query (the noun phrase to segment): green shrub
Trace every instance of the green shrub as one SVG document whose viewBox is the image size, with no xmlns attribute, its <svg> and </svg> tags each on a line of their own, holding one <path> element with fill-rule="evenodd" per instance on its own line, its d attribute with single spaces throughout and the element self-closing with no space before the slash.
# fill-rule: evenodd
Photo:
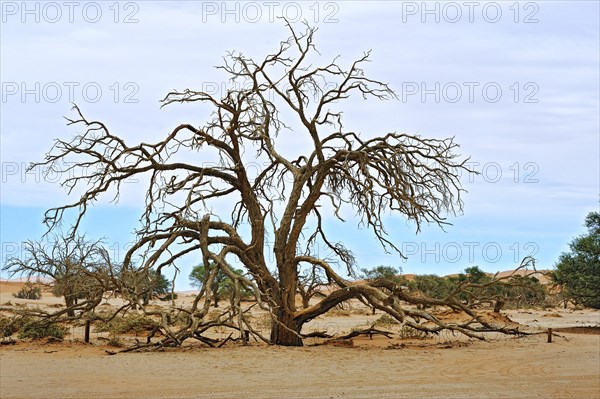
<svg viewBox="0 0 600 399">
<path fill-rule="evenodd" d="M 565 299 L 569 299 L 579 305 L 600 309 L 600 212 L 590 212 L 585 219 L 585 225 L 588 229 L 588 233 L 575 238 L 570 242 L 570 252 L 562 252 L 554 269 L 550 274 L 552 281 L 561 288 L 561 293 Z"/>
<path fill-rule="evenodd" d="M 11 317 L 0 316 L 0 336 L 4 337 L 8 337 L 20 331 L 25 326 L 33 323 L 34 319 L 29 316 L 20 316 L 16 315 Z"/>
<path fill-rule="evenodd" d="M 123 334 L 132 332 L 137 334 L 145 331 L 149 331 L 155 328 L 159 324 L 154 320 L 141 314 L 131 313 L 125 316 L 117 316 L 108 322 L 103 322 L 98 324 L 95 329 L 96 332 L 109 332 L 112 334 Z"/>
<path fill-rule="evenodd" d="M 107 342 L 107 345 L 114 347 L 122 347 L 124 344 L 122 340 L 116 336 L 113 335 Z"/>
<path fill-rule="evenodd" d="M 168 293 L 161 297 L 159 297 L 160 302 L 161 301 L 167 301 L 174 300 L 178 298 L 178 294 L 176 293 Z"/>
<path fill-rule="evenodd" d="M 0 316 L 0 337 L 8 337 L 17 332 L 21 327 L 19 322 L 20 320 L 15 317 L 8 317 Z"/>
<path fill-rule="evenodd" d="M 18 337 L 21 339 L 29 338 L 33 339 L 37 339 L 49 337 L 55 337 L 53 338 L 63 339 L 68 332 L 68 328 L 64 326 L 56 324 L 48 324 L 37 322 L 30 322 L 32 323 L 25 324 L 19 331 Z"/>
<path fill-rule="evenodd" d="M 23 288 L 21 288 L 18 292 L 13 294 L 14 297 L 22 299 L 38 300 L 41 299 L 41 288 L 33 283 L 27 282 Z"/>
<path fill-rule="evenodd" d="M 392 325 L 399 324 L 399 322 L 391 316 L 389 314 L 385 313 L 374 322 L 375 325 L 387 326 Z"/>
<path fill-rule="evenodd" d="M 400 338 L 405 339 L 423 339 L 427 337 L 427 335 L 424 331 L 418 330 L 414 328 L 407 325 L 403 325 L 399 332 L 399 334 Z"/>
</svg>

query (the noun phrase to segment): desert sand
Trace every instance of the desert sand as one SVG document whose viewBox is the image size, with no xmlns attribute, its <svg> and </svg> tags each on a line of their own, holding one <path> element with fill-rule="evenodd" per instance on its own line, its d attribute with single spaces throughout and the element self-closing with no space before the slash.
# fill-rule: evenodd
<svg viewBox="0 0 600 399">
<path fill-rule="evenodd" d="M 81 332 L 74 329 L 64 342 L 18 340 L 16 345 L 3 345 L 0 351 L 0 398 L 17 398 L 325 398 L 600 398 L 600 335 L 564 332 L 563 328 L 600 324 L 600 312 L 591 310 L 552 309 L 548 310 L 510 310 L 505 313 L 513 320 L 541 333 L 520 338 L 489 334 L 485 342 L 445 333 L 428 339 L 402 339 L 396 334 L 390 339 L 380 336 L 354 338 L 350 344 L 327 343 L 324 339 L 307 340 L 307 346 L 299 348 L 271 347 L 254 342 L 245 348 L 236 342 L 221 348 L 208 348 L 196 343 L 180 348 L 152 352 L 107 354 L 107 350 L 119 350 L 107 346 L 100 333 L 93 333 L 91 344 L 81 343 Z M 329 329 L 341 333 L 357 326 L 365 326 L 380 316 L 355 309 L 315 320 L 306 330 Z M 2 282 L 0 286 L 0 303 L 39 305 L 40 301 L 19 300 L 11 297 L 21 284 Z M 60 303 L 60 299 L 45 293 L 41 301 L 46 305 Z M 552 343 L 548 343 L 545 331 L 549 326 L 556 330 Z M 390 332 L 398 331 L 398 326 L 389 326 Z M 191 296 L 186 295 L 181 301 L 188 301 Z"/>
</svg>

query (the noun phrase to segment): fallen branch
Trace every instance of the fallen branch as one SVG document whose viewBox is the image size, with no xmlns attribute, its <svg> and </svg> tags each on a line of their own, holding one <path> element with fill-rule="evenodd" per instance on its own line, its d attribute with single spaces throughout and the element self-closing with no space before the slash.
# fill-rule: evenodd
<svg viewBox="0 0 600 399">
<path fill-rule="evenodd" d="M 323 331 L 315 331 L 317 332 L 313 332 L 306 334 L 302 334 L 302 337 L 305 338 L 332 338 L 336 335 L 330 335 Z"/>
<path fill-rule="evenodd" d="M 347 334 L 336 339 L 349 339 L 362 335 L 368 335 L 372 340 L 372 336 L 375 335 L 380 334 L 378 335 L 383 335 L 388 338 L 392 338 L 391 336 L 393 333 L 387 331 L 381 330 L 374 328 L 374 325 L 373 325 L 367 329 L 361 330 L 354 330 L 348 334 Z"/>
</svg>

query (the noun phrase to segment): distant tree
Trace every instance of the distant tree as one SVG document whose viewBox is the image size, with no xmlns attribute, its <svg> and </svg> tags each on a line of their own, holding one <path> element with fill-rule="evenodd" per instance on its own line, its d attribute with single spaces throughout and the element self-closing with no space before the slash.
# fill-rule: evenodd
<svg viewBox="0 0 600 399">
<path fill-rule="evenodd" d="M 485 284 L 493 279 L 490 277 L 477 266 L 472 266 L 465 268 L 464 273 L 460 273 L 456 276 L 452 276 L 448 278 L 453 290 L 457 291 L 456 298 L 469 305 L 473 305 L 476 300 L 482 300 L 482 294 L 487 299 L 490 290 L 485 286 L 481 287 L 480 285 Z"/>
<path fill-rule="evenodd" d="M 173 282 L 166 277 L 162 274 L 157 274 L 154 270 L 150 269 L 150 274 L 155 276 L 151 279 L 152 283 L 150 293 L 150 298 L 155 298 L 166 297 L 172 294 L 173 286 Z"/>
<path fill-rule="evenodd" d="M 466 267 L 465 271 L 455 276 L 442 277 L 435 275 L 416 275 L 414 281 L 409 284 L 412 289 L 428 297 L 443 300 L 452 297 L 468 305 L 472 305 L 477 301 L 487 301 L 493 292 L 497 291 L 502 284 L 496 281 L 494 277 L 484 272 L 477 266 Z"/>
<path fill-rule="evenodd" d="M 501 279 L 497 279 L 497 277 L 486 273 L 477 266 L 472 266 L 465 269 L 464 272 L 454 277 L 449 278 L 453 291 L 452 295 L 470 306 L 489 306 L 493 307 L 494 312 L 499 312 L 507 304 L 517 307 L 540 305 L 545 302 L 547 293 L 545 289 L 536 278 L 531 276 L 530 273 L 523 275 L 513 273 Z M 525 266 L 534 265 L 534 259 L 526 259 Z M 535 271 L 535 266 L 531 273 L 532 275 Z"/>
<path fill-rule="evenodd" d="M 131 300 L 133 304 L 133 308 L 137 308 L 139 305 L 144 306 L 148 305 L 149 301 L 152 299 L 166 296 L 171 293 L 172 287 L 172 282 L 167 279 L 164 275 L 160 274 L 153 269 L 138 268 L 128 269 L 121 269 L 118 274 L 119 286 L 120 294 L 125 298 Z"/>
<path fill-rule="evenodd" d="M 365 268 L 361 269 L 362 274 L 365 279 L 373 281 L 383 281 L 391 283 L 395 285 L 401 284 L 405 280 L 398 275 L 402 272 L 401 268 L 397 269 L 391 266 L 379 265 L 372 269 L 367 269 Z M 376 307 L 371 305 L 372 309 L 372 314 L 374 315 L 376 311 Z M 385 292 L 389 292 L 389 289 L 381 288 Z M 367 302 L 360 298 L 363 302 Z"/>
<path fill-rule="evenodd" d="M 324 297 L 323 288 L 334 282 L 327 277 L 326 273 L 321 270 L 314 265 L 312 265 L 299 272 L 299 276 L 297 289 L 302 301 L 302 307 L 305 309 L 310 306 L 310 301 L 312 298 L 317 296 Z"/>
<path fill-rule="evenodd" d="M 505 287 L 502 293 L 507 298 L 507 303 L 516 308 L 545 305 L 548 293 L 544 285 L 536 278 L 532 276 L 528 276 L 514 275 L 506 282 L 511 283 Z"/>
<path fill-rule="evenodd" d="M 39 284 L 35 284 L 29 281 L 27 281 L 24 286 L 17 292 L 12 295 L 16 298 L 35 300 L 41 299 L 41 288 Z"/>
<path fill-rule="evenodd" d="M 11 276 L 18 274 L 33 278 L 45 277 L 50 279 L 53 294 L 64 298 L 66 306 L 66 311 L 69 317 L 74 317 L 79 300 L 85 299 L 86 303 L 78 308 L 82 309 L 90 307 L 86 306 L 98 304 L 105 289 L 102 276 L 104 275 L 108 258 L 107 253 L 102 247 L 100 241 L 94 242 L 86 240 L 84 236 L 68 237 L 55 236 L 47 243 L 40 241 L 28 241 L 24 243 L 23 252 L 23 258 L 17 257 L 10 257 L 2 269 L 11 272 Z"/>
<path fill-rule="evenodd" d="M 213 306 L 217 307 L 220 300 L 224 298 L 231 298 L 235 288 L 234 281 L 220 269 L 215 271 L 216 275 L 212 281 L 210 286 L 210 290 L 212 297 Z M 207 268 L 203 265 L 198 265 L 193 268 L 189 277 L 192 285 L 201 288 L 206 284 L 208 278 L 207 271 L 209 272 L 216 267 L 213 263 Z M 247 298 L 250 296 L 250 292 L 242 288 L 241 293 L 242 298 Z M 244 272 L 240 269 L 234 269 L 235 274 L 242 276 Z"/>
<path fill-rule="evenodd" d="M 389 280 L 391 281 L 398 280 L 399 275 L 402 271 L 400 267 L 397 269 L 391 266 L 380 265 L 372 269 L 361 269 L 362 272 L 365 278 L 370 280 L 383 279 Z"/>
<path fill-rule="evenodd" d="M 430 274 L 428 275 L 416 275 L 414 280 L 409 285 L 410 289 L 419 293 L 420 295 L 440 300 L 444 300 L 449 297 L 456 288 L 456 286 L 449 278 L 437 276 L 437 275 Z"/>
<path fill-rule="evenodd" d="M 579 303 L 589 307 L 600 309 L 600 213 L 596 212 L 590 212 L 585 219 L 585 225 L 588 230 L 587 234 L 582 235 L 573 239 L 570 244 L 570 252 L 562 253 L 554 269 L 550 274 L 552 280 L 556 284 L 562 287 L 564 296 L 571 299 L 576 303 Z"/>
<path fill-rule="evenodd" d="M 479 284 L 487 282 L 492 278 L 489 276 L 477 266 L 468 267 L 464 270 L 464 274 L 459 274 L 459 281 L 470 281 L 468 282 Z"/>
</svg>

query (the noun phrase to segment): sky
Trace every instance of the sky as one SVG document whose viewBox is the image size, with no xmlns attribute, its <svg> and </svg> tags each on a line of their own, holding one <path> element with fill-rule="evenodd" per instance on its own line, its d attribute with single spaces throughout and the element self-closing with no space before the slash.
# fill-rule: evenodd
<svg viewBox="0 0 600 399">
<path fill-rule="evenodd" d="M 515 268 L 524 256 L 534 256 L 540 269 L 551 269 L 572 238 L 584 232 L 583 221 L 588 212 L 599 210 L 600 167 L 599 1 L 459 2 L 418 1 L 226 2 L 175 1 L 73 2 L 1 1 L 0 38 L 1 227 L 1 264 L 10 256 L 22 256 L 22 241 L 41 239 L 46 230 L 41 222 L 44 210 L 75 200 L 59 184 L 66 176 L 45 175 L 42 167 L 26 173 L 27 164 L 42 160 L 56 138 L 69 139 L 79 131 L 66 125 L 64 117 L 72 117 L 71 103 L 77 104 L 88 118 L 105 122 L 113 132 L 131 142 L 158 140 L 180 123 L 204 124 L 207 110 L 193 103 L 160 109 L 160 101 L 171 89 L 203 90 L 218 96 L 226 92 L 229 78 L 217 68 L 228 51 L 238 51 L 257 60 L 274 51 L 290 34 L 280 17 L 285 17 L 300 30 L 302 20 L 317 28 L 315 43 L 321 55 L 316 61 L 327 63 L 337 55 L 344 66 L 371 50 L 371 61 L 365 68 L 366 75 L 389 84 L 399 97 L 391 101 L 351 99 L 342 105 L 345 125 L 367 138 L 395 131 L 437 138 L 454 137 L 463 156 L 470 157 L 469 167 L 481 174 L 463 176 L 464 213 L 449 218 L 450 227 L 424 226 L 420 234 L 400 215 L 387 216 L 390 237 L 408 258 L 386 253 L 370 233 L 358 228 L 358 219 L 349 214 L 344 224 L 327 218 L 330 235 L 353 250 L 362 269 L 388 264 L 409 273 L 451 274 L 475 264 L 489 272 Z M 104 198 L 90 210 L 81 229 L 90 238 L 103 238 L 117 262 L 132 243 L 144 200 L 143 182 L 129 184 L 116 204 Z M 175 288 L 189 289 L 188 273 L 197 258 L 182 261 Z M 301 148 L 303 137 L 291 134 L 281 139 L 283 148 Z"/>
</svg>

